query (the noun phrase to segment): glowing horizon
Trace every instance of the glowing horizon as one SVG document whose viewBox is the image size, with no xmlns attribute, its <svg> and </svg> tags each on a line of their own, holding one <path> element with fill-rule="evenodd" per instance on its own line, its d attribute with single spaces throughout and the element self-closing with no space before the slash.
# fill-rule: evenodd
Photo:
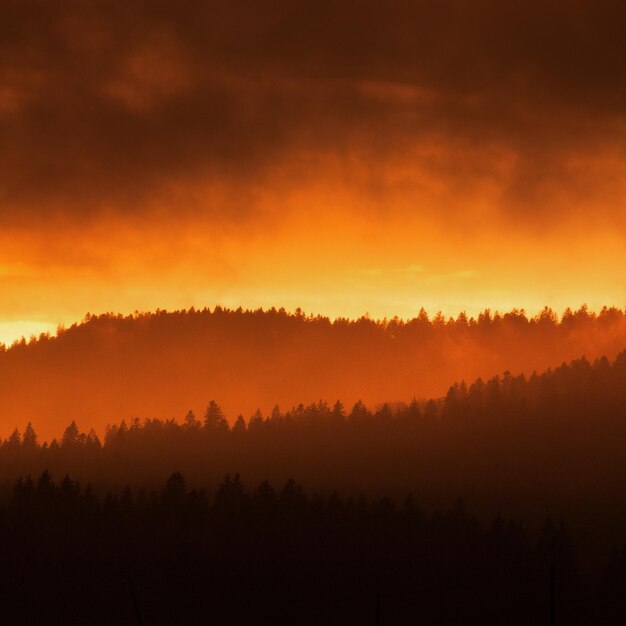
<svg viewBox="0 0 626 626">
<path fill-rule="evenodd" d="M 79 318 L 69 318 L 57 321 L 27 320 L 0 322 L 0 344 L 7 348 L 23 340 L 27 343 L 43 334 L 53 337 L 57 336 L 59 329 L 65 329 L 77 324 L 84 323 L 88 316 L 119 315 L 126 317 L 136 314 L 152 314 L 157 310 L 169 313 L 178 310 L 202 309 L 207 308 L 212 310 L 217 307 L 233 310 L 240 308 L 251 311 L 258 310 L 283 309 L 289 314 L 295 314 L 298 309 L 307 317 L 321 316 L 333 321 L 340 319 L 355 320 L 366 317 L 378 322 L 395 318 L 405 322 L 418 317 L 422 308 L 431 320 L 441 314 L 446 320 L 458 318 L 465 313 L 469 321 L 477 320 L 478 316 L 488 311 L 493 315 L 502 315 L 512 312 L 524 313 L 528 319 L 536 318 L 547 308 L 560 320 L 568 310 L 574 312 L 585 309 L 589 312 L 597 315 L 605 308 L 613 308 L 626 311 L 626 306 L 621 307 L 617 305 L 590 307 L 585 303 L 575 306 L 568 306 L 557 308 L 547 305 L 532 309 L 521 307 L 513 307 L 505 308 L 489 307 L 470 309 L 447 310 L 423 307 L 405 315 L 375 315 L 366 310 L 360 314 L 328 314 L 322 311 L 304 309 L 300 307 L 271 306 L 255 305 L 250 306 L 236 305 L 229 306 L 217 303 L 209 305 L 194 305 L 170 309 L 161 307 L 152 311 L 89 311 Z"/>
<path fill-rule="evenodd" d="M 330 316 L 410 317 L 418 311 L 475 314 L 487 308 L 499 310 L 617 306 L 626 305 L 626 146 L 620 59 L 625 45 L 613 26 L 623 22 L 619 6 L 600 10 L 591 3 L 526 9 L 486 0 L 479 14 L 466 3 L 406 5 L 382 14 L 375 2 L 337 8 L 326 18 L 325 47 L 320 51 L 318 32 L 288 4 L 270 14 L 252 5 L 241 11 L 225 5 L 206 6 L 194 1 L 153 12 L 143 5 L 134 13 L 103 3 L 32 13 L 26 29 L 17 7 L 6 13 L 6 27 L 20 35 L 1 40 L 0 137 L 3 176 L 0 182 L 0 340 L 4 341 L 79 321 L 86 312 L 150 310 L 213 306 L 298 308 Z M 345 32 L 362 33 L 346 47 Z"/>
</svg>

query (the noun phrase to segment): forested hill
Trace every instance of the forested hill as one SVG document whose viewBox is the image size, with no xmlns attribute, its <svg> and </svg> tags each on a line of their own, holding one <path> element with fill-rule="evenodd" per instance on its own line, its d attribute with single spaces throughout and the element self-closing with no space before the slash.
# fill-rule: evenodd
<svg viewBox="0 0 626 626">
<path fill-rule="evenodd" d="M 452 386 L 444 398 L 422 402 L 413 401 L 374 408 L 357 401 L 353 406 L 320 402 L 283 411 L 276 407 L 269 414 L 255 413 L 249 420 L 239 417 L 231 428 L 222 410 L 213 400 L 199 416 L 190 411 L 183 420 L 136 420 L 111 425 L 101 439 L 94 433 L 84 434 L 74 421 L 50 444 L 42 443 L 31 426 L 6 438 L 0 445 L 0 484 L 9 484 L 18 474 L 38 474 L 48 468 L 56 477 L 67 473 L 92 484 L 153 486 L 174 470 L 183 472 L 195 485 L 211 486 L 227 472 L 239 472 L 253 483 L 269 479 L 278 484 L 292 477 L 315 489 L 392 494 L 413 492 L 438 494 L 448 500 L 461 496 L 516 499 L 529 511 L 532 501 L 603 503 L 626 515 L 622 486 L 626 483 L 626 351 L 610 362 L 604 357 L 592 363 L 583 358 L 531 377 L 506 375 Z"/>
<path fill-rule="evenodd" d="M 532 319 L 517 310 L 501 315 L 485 312 L 476 319 L 429 317 L 423 311 L 412 320 L 331 319 L 278 310 L 258 311 L 228 310 L 217 307 L 213 309 L 137 314 L 125 317 L 112 315 L 92 316 L 52 337 L 45 335 L 0 351 L 0 433 L 6 435 L 16 426 L 31 421 L 44 438 L 56 436 L 73 418 L 86 428 L 94 427 L 101 435 L 107 424 L 137 417 L 182 417 L 190 407 L 200 412 L 210 398 L 218 398 L 227 415 L 250 415 L 258 408 L 268 412 L 276 403 L 282 407 L 340 397 L 348 405 L 359 399 L 372 406 L 389 401 L 444 396 L 451 381 L 472 380 L 507 370 L 528 375 L 584 355 L 591 359 L 601 356 L 612 358 L 626 346 L 626 314 L 620 309 L 606 309 L 595 315 L 584 308 L 558 317 L 548 309 Z"/>
</svg>

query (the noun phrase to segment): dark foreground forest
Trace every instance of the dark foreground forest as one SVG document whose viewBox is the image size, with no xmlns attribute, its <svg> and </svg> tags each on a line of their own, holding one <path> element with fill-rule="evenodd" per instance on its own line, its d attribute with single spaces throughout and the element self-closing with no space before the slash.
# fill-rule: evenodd
<svg viewBox="0 0 626 626">
<path fill-rule="evenodd" d="M 526 513 L 535 506 L 593 504 L 623 511 L 621 494 L 626 480 L 626 351 L 611 362 L 603 358 L 592 363 L 583 358 L 540 374 L 512 376 L 508 373 L 483 381 L 454 384 L 444 398 L 368 407 L 359 401 L 350 407 L 323 401 L 282 411 L 276 406 L 268 415 L 258 411 L 248 418 L 231 416 L 230 424 L 217 402 L 210 401 L 205 412 L 197 417 L 191 410 L 179 420 L 136 420 L 107 427 L 102 442 L 94 430 L 85 435 L 73 421 L 58 440 L 41 444 L 30 424 L 21 433 L 17 430 L 0 443 L 0 484 L 7 492 L 17 475 L 38 475 L 47 469 L 56 476 L 67 474 L 98 489 L 121 489 L 127 484 L 148 489 L 158 487 L 172 471 L 181 471 L 191 485 L 214 488 L 224 474 L 238 472 L 253 484 L 265 480 L 280 485 L 292 476 L 307 488 L 322 491 L 337 489 L 346 494 L 403 497 L 411 490 L 430 503 L 441 506 L 460 496 L 512 508 L 521 502 Z"/>
<path fill-rule="evenodd" d="M 161 489 L 150 492 L 128 490 L 101 498 L 67 477 L 56 484 L 46 472 L 34 481 L 30 477 L 18 480 L 2 508 L 0 518 L 2 618 L 11 624 L 306 624 L 353 625 L 380 624 L 471 625 L 623 624 L 625 612 L 626 552 L 615 552 L 591 580 L 579 568 L 574 547 L 564 525 L 548 520 L 534 536 L 519 524 L 496 516 L 487 523 L 480 523 L 461 505 L 427 514 L 411 496 L 397 504 L 389 499 L 341 498 L 335 493 L 323 496 L 305 492 L 291 480 L 276 490 L 266 482 L 247 492 L 238 475 L 226 477 L 210 497 L 204 490 L 187 489 L 182 475 L 174 472 Z"/>
<path fill-rule="evenodd" d="M 530 377 L 509 375 L 453 385 L 444 398 L 367 407 L 360 401 L 350 407 L 322 402 L 229 421 L 214 400 L 198 418 L 191 410 L 182 420 L 137 420 L 108 427 L 102 441 L 94 431 L 84 434 L 73 421 L 58 440 L 41 444 L 31 425 L 0 443 L 1 518 L 5 605 L 13 620 L 39 624 L 46 615 L 60 623 L 179 623 L 184 614 L 184 623 L 279 624 L 549 624 L 550 605 L 559 624 L 622 624 L 625 616 L 626 476 L 626 351 L 611 361 L 581 359 Z"/>
</svg>

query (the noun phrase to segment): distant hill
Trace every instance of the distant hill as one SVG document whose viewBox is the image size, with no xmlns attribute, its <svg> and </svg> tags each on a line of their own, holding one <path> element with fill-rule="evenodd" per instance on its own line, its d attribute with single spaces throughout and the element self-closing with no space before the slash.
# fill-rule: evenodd
<svg viewBox="0 0 626 626">
<path fill-rule="evenodd" d="M 15 427 L 31 421 L 42 439 L 58 435 L 73 418 L 85 430 L 93 427 L 101 433 L 107 424 L 134 417 L 182 418 L 190 407 L 200 413 L 211 399 L 216 399 L 232 422 L 240 412 L 248 417 L 258 408 L 267 413 L 278 403 L 284 410 L 296 404 L 341 398 L 347 406 L 360 398 L 371 407 L 383 402 L 443 396 L 452 381 L 472 380 L 508 370 L 516 374 L 546 369 L 581 356 L 612 358 L 626 346 L 626 313 L 619 309 L 605 309 L 597 315 L 586 310 L 568 311 L 559 318 L 549 308 L 531 319 L 518 310 L 501 315 L 485 312 L 476 319 L 429 317 L 422 311 L 415 319 L 374 321 L 365 317 L 355 320 L 314 317 L 282 310 L 234 311 L 217 307 L 213 309 L 147 313 L 124 317 L 117 315 L 90 316 L 53 337 L 44 335 L 34 340 L 18 343 L 0 352 L 0 433 L 5 436 Z"/>
</svg>

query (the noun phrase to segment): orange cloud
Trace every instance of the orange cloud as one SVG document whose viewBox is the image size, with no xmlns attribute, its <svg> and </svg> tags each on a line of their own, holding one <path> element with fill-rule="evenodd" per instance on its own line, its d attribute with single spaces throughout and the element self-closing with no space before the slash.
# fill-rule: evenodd
<svg viewBox="0 0 626 626">
<path fill-rule="evenodd" d="M 335 315 L 411 316 L 421 307 L 449 312 L 527 307 L 624 304 L 626 162 L 622 78 L 625 43 L 618 26 L 626 17 L 622 4 L 546 2 L 531 8 L 488 0 L 476 4 L 419 2 L 384 9 L 372 1 L 329 6 L 281 2 L 270 12 L 254 4 L 207 3 L 190 0 L 172 5 L 140 1 L 131 5 L 72 2 L 46 7 L 26 2 L 8 3 L 0 31 L 0 314 L 7 323 L 41 320 L 41 328 L 81 318 L 84 312 L 214 304 L 299 307 Z"/>
</svg>

